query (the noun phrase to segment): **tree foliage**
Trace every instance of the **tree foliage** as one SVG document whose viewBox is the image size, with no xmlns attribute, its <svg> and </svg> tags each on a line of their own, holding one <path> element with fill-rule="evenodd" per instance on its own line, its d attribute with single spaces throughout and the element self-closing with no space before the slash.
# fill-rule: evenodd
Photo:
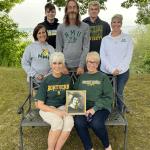
<svg viewBox="0 0 150 150">
<path fill-rule="evenodd" d="M 87 10 L 88 6 L 88 3 L 93 0 L 77 0 L 80 6 L 80 12 L 81 14 L 85 14 Z M 53 3 L 60 8 L 65 6 L 67 0 L 47 0 L 47 2 L 52 2 Z M 102 10 L 103 9 L 105 9 L 104 1 L 105 2 L 108 0 L 96 0 L 100 2 Z"/>
<path fill-rule="evenodd" d="M 24 33 L 19 31 L 18 26 L 17 24 L 13 22 L 13 20 L 9 17 L 8 13 L 11 9 L 11 8 L 15 6 L 15 4 L 20 3 L 24 0 L 0 0 L 0 65 L 5 66 L 19 66 L 20 64 L 20 58 L 22 54 L 24 48 L 26 44 L 27 43 L 22 42 L 21 39 L 26 37 L 27 35 Z"/>
<path fill-rule="evenodd" d="M 20 3 L 24 1 L 25 0 L 0 0 L 0 11 L 9 12 L 10 11 L 12 7 L 14 7 L 16 3 Z"/>
<path fill-rule="evenodd" d="M 0 65 L 5 66 L 18 66 L 20 62 L 20 57 L 22 54 L 22 49 L 24 44 L 21 41 L 21 39 L 26 37 L 27 35 L 25 33 L 18 31 L 18 25 L 15 23 L 13 21 L 7 14 L 1 13 L 0 16 L 0 26 L 1 24 L 0 33 Z"/>
<path fill-rule="evenodd" d="M 150 25 L 143 25 L 145 26 L 140 26 L 135 29 L 132 33 L 132 35 L 134 38 L 134 43 L 135 41 L 134 48 L 133 58 L 132 65 L 132 69 L 137 72 L 149 72 L 150 74 L 150 41 L 149 43 L 150 35 Z"/>
<path fill-rule="evenodd" d="M 135 6 L 137 6 L 138 10 L 136 23 L 141 24 L 146 24 L 144 25 L 149 24 L 150 24 L 150 0 L 128 0 L 124 2 L 120 5 L 123 7 L 128 8 L 134 5 Z"/>
</svg>

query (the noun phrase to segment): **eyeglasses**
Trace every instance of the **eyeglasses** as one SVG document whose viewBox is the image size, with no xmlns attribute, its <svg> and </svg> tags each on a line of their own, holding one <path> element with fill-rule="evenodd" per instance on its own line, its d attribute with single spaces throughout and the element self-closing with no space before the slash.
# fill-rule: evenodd
<svg viewBox="0 0 150 150">
<path fill-rule="evenodd" d="M 63 64 L 61 63 L 63 62 L 53 62 L 54 65 L 58 64 L 59 65 Z"/>
<path fill-rule="evenodd" d="M 95 61 L 87 61 L 87 63 L 95 65 L 99 63 Z"/>
</svg>

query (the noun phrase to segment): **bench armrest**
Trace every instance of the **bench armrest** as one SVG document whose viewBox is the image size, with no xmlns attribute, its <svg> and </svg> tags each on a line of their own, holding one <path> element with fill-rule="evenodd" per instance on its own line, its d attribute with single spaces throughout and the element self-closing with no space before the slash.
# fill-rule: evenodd
<svg viewBox="0 0 150 150">
<path fill-rule="evenodd" d="M 30 93 L 26 99 L 25 99 L 24 103 L 20 106 L 19 107 L 17 111 L 18 114 L 23 114 L 24 112 L 24 107 L 28 101 L 30 103 L 31 99 L 31 95 Z M 30 108 L 30 104 L 29 105 L 29 110 Z"/>
</svg>

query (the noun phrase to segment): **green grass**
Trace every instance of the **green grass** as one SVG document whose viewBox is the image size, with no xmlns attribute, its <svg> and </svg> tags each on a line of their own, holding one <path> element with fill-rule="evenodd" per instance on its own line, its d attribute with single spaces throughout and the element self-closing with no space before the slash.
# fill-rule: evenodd
<svg viewBox="0 0 150 150">
<path fill-rule="evenodd" d="M 22 69 L 6 68 L 0 67 L 0 150 L 18 150 L 19 134 L 19 130 L 20 116 L 16 113 L 19 105 L 23 102 L 28 92 L 26 80 L 26 76 Z M 150 138 L 150 79 L 150 75 L 143 74 L 141 75 L 131 75 L 125 91 L 126 99 L 126 103 L 131 111 L 131 113 L 127 115 L 129 125 L 128 136 L 128 150 L 150 150 L 150 142 L 148 142 Z M 45 150 L 47 147 L 47 135 L 50 128 L 43 128 L 37 127 L 35 128 L 25 128 L 24 133 L 26 150 Z M 123 129 L 120 127 L 109 127 L 108 131 L 109 133 L 110 141 L 113 147 L 113 150 L 117 150 L 118 144 L 121 150 L 123 149 Z M 83 150 L 82 145 L 77 135 L 75 130 L 73 130 L 70 136 L 63 149 L 64 150 Z M 91 131 L 91 134 L 94 145 L 95 150 L 102 150 L 102 145 Z"/>
</svg>

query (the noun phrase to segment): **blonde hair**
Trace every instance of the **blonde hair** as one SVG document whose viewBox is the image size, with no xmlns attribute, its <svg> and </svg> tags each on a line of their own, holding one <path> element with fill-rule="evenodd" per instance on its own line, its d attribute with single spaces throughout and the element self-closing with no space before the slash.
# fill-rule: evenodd
<svg viewBox="0 0 150 150">
<path fill-rule="evenodd" d="M 97 1 L 93 1 L 89 2 L 88 6 L 88 10 L 89 10 L 91 6 L 97 6 L 99 11 L 100 9 L 100 3 Z"/>
<path fill-rule="evenodd" d="M 123 16 L 120 14 L 116 14 L 112 17 L 111 21 L 112 23 L 114 19 L 119 19 L 119 20 L 121 23 L 122 25 Z"/>
<path fill-rule="evenodd" d="M 55 52 L 50 55 L 50 59 L 49 60 L 51 66 L 53 63 L 54 62 L 61 62 L 63 65 L 65 62 L 64 54 L 61 52 Z"/>
<path fill-rule="evenodd" d="M 100 61 L 100 57 L 98 53 L 99 52 L 92 51 L 94 52 L 89 52 L 86 57 L 86 63 L 89 59 L 90 60 L 91 57 L 94 58 L 95 61 L 99 63 Z"/>
</svg>

